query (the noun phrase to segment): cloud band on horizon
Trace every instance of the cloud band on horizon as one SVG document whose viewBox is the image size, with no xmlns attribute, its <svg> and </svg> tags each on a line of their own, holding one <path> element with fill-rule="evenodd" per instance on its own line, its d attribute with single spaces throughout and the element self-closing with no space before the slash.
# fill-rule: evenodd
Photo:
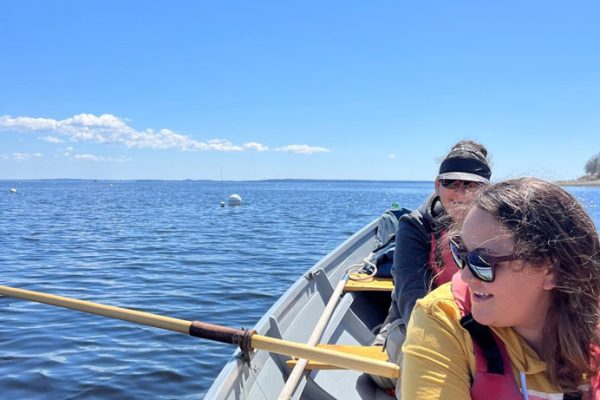
<svg viewBox="0 0 600 400">
<path fill-rule="evenodd" d="M 212 139 L 204 142 L 196 140 L 186 135 L 180 134 L 169 129 L 161 129 L 157 131 L 150 129 L 140 131 L 131 127 L 122 119 L 111 114 L 94 115 L 82 113 L 62 120 L 57 120 L 49 118 L 38 118 L 25 116 L 15 117 L 8 115 L 0 116 L 0 131 L 31 132 L 43 132 L 66 137 L 73 142 L 90 142 L 104 144 L 119 144 L 131 148 L 170 149 L 178 149 L 182 151 L 211 151 L 234 152 L 252 151 L 261 152 L 271 151 L 267 145 L 255 142 L 249 142 L 241 145 L 237 145 L 225 139 Z M 272 151 L 284 152 L 307 155 L 330 152 L 327 148 L 302 144 L 293 144 L 275 148 Z M 61 143 L 63 139 L 52 136 L 44 136 L 39 139 L 52 143 Z"/>
</svg>

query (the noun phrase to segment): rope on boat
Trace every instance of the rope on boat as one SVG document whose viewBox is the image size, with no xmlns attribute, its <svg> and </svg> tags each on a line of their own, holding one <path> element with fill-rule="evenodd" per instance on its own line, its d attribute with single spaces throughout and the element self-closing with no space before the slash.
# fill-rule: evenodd
<svg viewBox="0 0 600 400">
<path fill-rule="evenodd" d="M 376 264 L 371 261 L 373 254 L 372 252 L 364 259 L 362 263 L 358 264 L 354 264 L 349 267 L 346 272 L 349 276 L 349 279 L 355 281 L 368 281 L 372 279 L 376 275 L 378 271 Z"/>
</svg>

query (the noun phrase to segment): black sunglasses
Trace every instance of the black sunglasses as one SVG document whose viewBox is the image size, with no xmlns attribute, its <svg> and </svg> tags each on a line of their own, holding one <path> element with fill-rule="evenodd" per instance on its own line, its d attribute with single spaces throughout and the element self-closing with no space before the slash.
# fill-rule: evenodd
<svg viewBox="0 0 600 400">
<path fill-rule="evenodd" d="M 455 236 L 449 240 L 450 249 L 453 257 L 459 269 L 464 269 L 467 265 L 473 275 L 482 281 L 487 282 L 493 282 L 495 279 L 495 268 L 498 263 L 507 261 L 511 261 L 521 258 L 515 255 L 495 256 L 487 254 L 487 250 L 483 248 L 477 248 L 471 251 L 467 250 L 459 236 Z"/>
<path fill-rule="evenodd" d="M 484 183 L 475 181 L 467 181 L 455 179 L 441 179 L 441 185 L 446 188 L 456 190 L 462 187 L 468 190 L 473 190 L 478 188 Z"/>
</svg>

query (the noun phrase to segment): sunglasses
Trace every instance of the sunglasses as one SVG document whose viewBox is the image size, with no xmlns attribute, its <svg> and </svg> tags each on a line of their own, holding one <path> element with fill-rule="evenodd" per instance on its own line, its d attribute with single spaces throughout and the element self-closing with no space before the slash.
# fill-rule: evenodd
<svg viewBox="0 0 600 400">
<path fill-rule="evenodd" d="M 480 187 L 484 183 L 475 181 L 467 181 L 455 179 L 441 179 L 441 185 L 446 188 L 456 190 L 463 187 L 467 190 L 474 190 Z"/>
<path fill-rule="evenodd" d="M 449 239 L 449 246 L 453 257 L 459 269 L 464 269 L 467 265 L 474 276 L 484 282 L 493 282 L 495 279 L 495 270 L 498 263 L 516 260 L 521 258 L 515 255 L 495 256 L 487 254 L 487 249 L 481 248 L 477 248 L 471 251 L 467 250 L 459 236 Z"/>
</svg>

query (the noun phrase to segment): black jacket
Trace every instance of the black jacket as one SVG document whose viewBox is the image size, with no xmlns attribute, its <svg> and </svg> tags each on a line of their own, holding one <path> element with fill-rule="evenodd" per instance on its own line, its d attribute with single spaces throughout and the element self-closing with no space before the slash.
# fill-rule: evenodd
<svg viewBox="0 0 600 400">
<path fill-rule="evenodd" d="M 395 287 L 392 293 L 392 301 L 387 322 L 392 322 L 400 317 L 407 323 L 416 301 L 426 295 L 430 289 L 433 276 L 429 263 L 432 243 L 432 236 L 438 220 L 445 212 L 438 196 L 433 194 L 416 210 L 401 217 L 399 221 L 394 254 L 392 272 Z"/>
</svg>

